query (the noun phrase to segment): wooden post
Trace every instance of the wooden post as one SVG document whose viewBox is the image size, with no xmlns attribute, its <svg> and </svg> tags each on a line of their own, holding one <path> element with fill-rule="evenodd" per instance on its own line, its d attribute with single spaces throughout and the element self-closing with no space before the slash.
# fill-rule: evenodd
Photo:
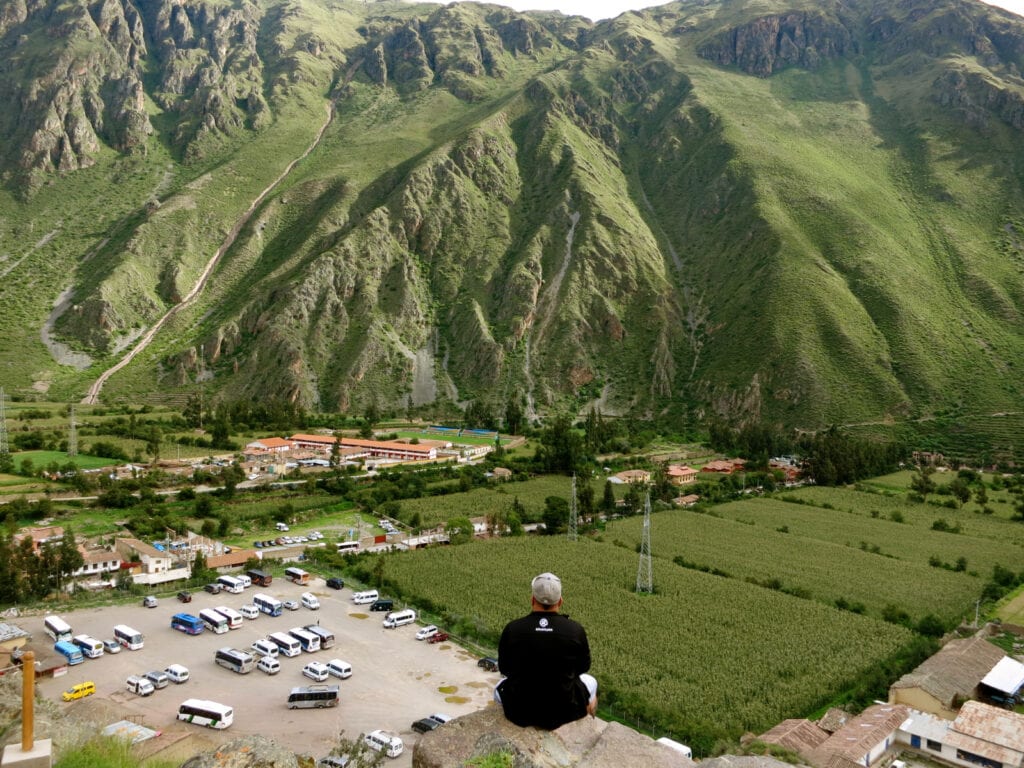
<svg viewBox="0 0 1024 768">
<path fill-rule="evenodd" d="M 34 744 L 34 686 L 35 670 L 34 651 L 26 651 L 22 657 L 22 672 L 23 676 L 22 697 L 22 752 L 31 752 Z"/>
</svg>

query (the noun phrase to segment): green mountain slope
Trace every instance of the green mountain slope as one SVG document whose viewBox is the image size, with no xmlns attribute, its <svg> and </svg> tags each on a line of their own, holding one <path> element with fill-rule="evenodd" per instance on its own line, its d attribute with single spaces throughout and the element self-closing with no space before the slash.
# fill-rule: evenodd
<svg viewBox="0 0 1024 768">
<path fill-rule="evenodd" d="M 198 382 L 221 397 L 289 398 L 315 409 L 425 408 L 477 399 L 498 410 L 520 398 L 530 415 L 597 403 L 605 412 L 692 419 L 715 413 L 737 421 L 763 419 L 807 427 L 960 411 L 983 414 L 1018 409 L 1024 351 L 1021 207 L 1024 115 L 1024 20 L 968 0 L 681 2 L 601 23 L 469 3 L 446 6 L 297 0 L 146 2 L 17 3 L 0 18 L 0 93 L 21 107 L 0 119 L 0 159 L 6 186 L 0 198 L 0 274 L 9 314 L 0 331 L 7 388 L 77 399 L 134 345 L 145 347 L 102 385 L 100 400 L 183 398 Z"/>
</svg>

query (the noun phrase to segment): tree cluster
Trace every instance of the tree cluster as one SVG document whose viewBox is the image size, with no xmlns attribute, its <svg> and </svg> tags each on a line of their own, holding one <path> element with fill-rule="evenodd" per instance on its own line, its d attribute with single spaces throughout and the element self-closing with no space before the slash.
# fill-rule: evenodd
<svg viewBox="0 0 1024 768">
<path fill-rule="evenodd" d="M 60 541 L 43 543 L 35 552 L 31 536 L 16 542 L 7 530 L 0 534 L 0 604 L 12 604 L 45 598 L 53 592 L 63 589 L 71 575 L 84 564 L 84 558 L 76 546 L 73 531 L 67 528 Z"/>
</svg>

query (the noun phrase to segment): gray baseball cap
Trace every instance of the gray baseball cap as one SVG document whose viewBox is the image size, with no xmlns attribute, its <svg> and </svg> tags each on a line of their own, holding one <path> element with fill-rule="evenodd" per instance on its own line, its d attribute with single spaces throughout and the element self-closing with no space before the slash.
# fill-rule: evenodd
<svg viewBox="0 0 1024 768">
<path fill-rule="evenodd" d="M 560 579 L 556 575 L 546 572 L 535 577 L 532 582 L 532 594 L 534 598 L 539 603 L 546 606 L 552 606 L 558 603 L 561 598 L 562 592 Z"/>
</svg>

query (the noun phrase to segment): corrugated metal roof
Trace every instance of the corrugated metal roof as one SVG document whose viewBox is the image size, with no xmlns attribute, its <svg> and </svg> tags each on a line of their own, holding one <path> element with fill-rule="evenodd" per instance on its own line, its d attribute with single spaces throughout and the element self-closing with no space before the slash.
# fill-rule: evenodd
<svg viewBox="0 0 1024 768">
<path fill-rule="evenodd" d="M 961 640 L 952 640 L 935 654 L 910 673 L 900 678 L 892 688 L 920 688 L 934 697 L 947 707 L 952 708 L 957 697 L 970 698 L 981 681 L 1005 655 L 1001 649 L 983 638 L 970 638 Z"/>
<path fill-rule="evenodd" d="M 992 670 L 983 678 L 982 683 L 996 690 L 1011 694 L 1016 693 L 1024 684 L 1024 665 L 1012 658 L 1007 656 L 1000 660 Z"/>
</svg>

